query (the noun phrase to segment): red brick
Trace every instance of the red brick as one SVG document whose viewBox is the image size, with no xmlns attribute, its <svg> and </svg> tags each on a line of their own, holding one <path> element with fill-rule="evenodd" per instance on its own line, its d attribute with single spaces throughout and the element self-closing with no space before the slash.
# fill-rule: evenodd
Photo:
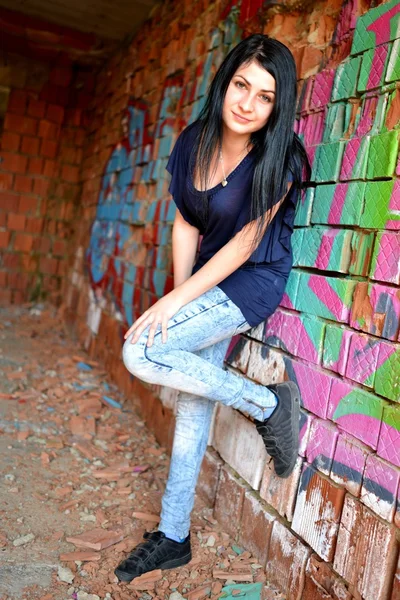
<svg viewBox="0 0 400 600">
<path fill-rule="evenodd" d="M 7 213 L 5 212 L 0 212 L 0 228 L 6 228 L 6 221 Z"/>
<path fill-rule="evenodd" d="M 45 164 L 44 168 L 43 175 L 50 178 L 54 177 L 56 172 L 57 164 L 55 161 L 51 160 L 45 160 Z"/>
<path fill-rule="evenodd" d="M 18 210 L 21 213 L 29 213 L 33 214 L 37 212 L 38 208 L 39 208 L 40 202 L 37 198 L 33 198 L 28 196 L 21 196 L 19 201 Z"/>
<path fill-rule="evenodd" d="M 4 121 L 4 129 L 7 131 L 11 131 L 24 134 L 31 135 L 36 135 L 37 129 L 37 120 L 29 117 L 13 114 L 7 114 Z"/>
<path fill-rule="evenodd" d="M 62 168 L 61 177 L 65 180 L 73 183 L 77 183 L 79 180 L 79 168 L 74 166 L 66 165 L 65 164 Z"/>
<path fill-rule="evenodd" d="M 5 288 L 7 284 L 7 272 L 5 271 L 0 271 L 0 288 Z"/>
<path fill-rule="evenodd" d="M 38 234 L 42 233 L 43 230 L 44 220 L 43 218 L 27 218 L 26 222 L 25 231 L 28 233 L 34 233 Z"/>
<path fill-rule="evenodd" d="M 14 240 L 14 251 L 30 252 L 32 249 L 33 240 L 33 236 L 25 234 L 17 233 Z"/>
<path fill-rule="evenodd" d="M 12 303 L 15 304 L 21 304 L 26 301 L 26 294 L 23 293 L 19 290 L 13 290 L 12 293 Z"/>
<path fill-rule="evenodd" d="M 15 153 L 3 152 L 2 155 L 2 161 L 1 165 L 4 170 L 9 171 L 15 173 L 25 173 L 27 165 L 27 157 Z"/>
<path fill-rule="evenodd" d="M 9 269 L 16 269 L 20 268 L 20 255 L 16 253 L 6 253 L 3 257 L 3 266 Z"/>
<path fill-rule="evenodd" d="M 260 496 L 269 504 L 275 508 L 282 517 L 286 517 L 290 521 L 292 521 L 298 486 L 303 462 L 300 456 L 298 458 L 295 467 L 291 474 L 288 478 L 282 479 L 276 475 L 272 459 L 266 464 L 261 483 Z"/>
<path fill-rule="evenodd" d="M 60 129 L 58 125 L 46 120 L 41 120 L 39 123 L 39 127 L 38 136 L 45 139 L 53 140 L 58 138 Z"/>
<path fill-rule="evenodd" d="M 0 231 L 0 248 L 7 248 L 9 244 L 11 233 L 8 231 Z"/>
<path fill-rule="evenodd" d="M 16 175 L 15 177 L 14 186 L 14 190 L 18 192 L 29 193 L 32 191 L 32 187 L 33 181 L 32 177 L 27 176 L 23 175 Z"/>
<path fill-rule="evenodd" d="M 50 121 L 60 124 L 62 124 L 64 117 L 65 109 L 62 107 L 57 105 L 51 104 L 47 107 L 46 118 Z"/>
<path fill-rule="evenodd" d="M 0 191 L 4 190 L 7 191 L 11 189 L 13 185 L 14 177 L 11 173 L 0 173 Z"/>
<path fill-rule="evenodd" d="M 244 498 L 246 487 L 228 467 L 224 466 L 220 472 L 220 477 L 218 486 L 214 511 L 214 516 L 230 535 L 236 537 L 240 525 Z"/>
<path fill-rule="evenodd" d="M 312 551 L 296 537 L 290 530 L 277 520 L 273 524 L 269 547 L 268 558 L 266 565 L 266 572 L 268 581 L 273 584 L 279 587 L 287 598 L 291 600 L 300 600 L 304 585 L 305 569 L 308 558 Z"/>
<path fill-rule="evenodd" d="M 7 112 L 15 113 L 19 115 L 24 115 L 26 111 L 27 103 L 27 95 L 26 91 L 17 89 L 12 89 L 10 92 L 8 104 L 7 108 Z"/>
<path fill-rule="evenodd" d="M 239 536 L 239 542 L 256 557 L 259 562 L 264 565 L 267 559 L 269 544 L 273 523 L 276 518 L 260 500 L 252 490 L 247 490 L 245 494 Z"/>
<path fill-rule="evenodd" d="M 50 184 L 50 181 L 47 179 L 39 178 L 35 178 L 34 181 L 34 190 L 33 188 L 34 193 L 40 196 L 46 196 L 48 192 Z"/>
<path fill-rule="evenodd" d="M 24 215 L 12 213 L 10 213 L 9 215 L 8 213 L 7 224 L 7 228 L 11 230 L 18 231 L 23 231 L 25 226 L 26 219 Z"/>
<path fill-rule="evenodd" d="M 307 464 L 305 464 L 301 475 L 298 494 L 292 524 L 292 529 L 312 547 L 319 556 L 328 562 L 333 559 L 341 512 L 343 504 L 345 491 Z"/>
<path fill-rule="evenodd" d="M 1 290 L 0 288 L 0 305 L 2 304 L 6 304 L 11 303 L 12 297 L 11 290 Z"/>
<path fill-rule="evenodd" d="M 400 554 L 397 566 L 397 570 L 393 580 L 393 588 L 392 593 L 391 600 L 400 600 Z"/>
<path fill-rule="evenodd" d="M 29 159 L 27 172 L 32 175 L 42 175 L 44 167 L 44 159 L 42 158 L 34 157 Z"/>
<path fill-rule="evenodd" d="M 68 68 L 54 67 L 50 73 L 49 82 L 55 86 L 67 87 L 70 85 L 72 78 L 72 70 Z"/>
<path fill-rule="evenodd" d="M 0 195 L 0 208 L 9 211 L 18 211 L 18 208 L 20 196 L 15 194 L 9 193 L 1 190 Z"/>
<path fill-rule="evenodd" d="M 63 256 L 67 254 L 67 242 L 66 242 L 62 240 L 56 240 L 53 245 L 53 254 L 56 256 Z"/>
<path fill-rule="evenodd" d="M 53 140 L 43 139 L 41 145 L 40 151 L 40 155 L 45 157 L 48 158 L 55 158 L 57 154 L 57 146 L 58 146 L 57 142 L 51 141 Z"/>
<path fill-rule="evenodd" d="M 339 531 L 333 567 L 337 573 L 350 583 L 350 589 L 357 598 L 359 594 L 366 600 L 385 600 L 389 597 L 397 558 L 398 548 L 396 537 L 396 528 L 383 522 L 357 500 L 350 495 L 346 495 Z"/>
<path fill-rule="evenodd" d="M 29 98 L 28 107 L 27 113 L 31 116 L 40 119 L 44 117 L 46 109 L 46 103 L 42 101 L 33 98 Z"/>
<path fill-rule="evenodd" d="M 21 148 L 21 152 L 25 154 L 36 156 L 39 152 L 39 149 L 40 139 L 36 137 L 32 137 L 24 136 L 22 140 Z"/>
<path fill-rule="evenodd" d="M 219 458 L 216 452 L 210 447 L 209 447 L 205 454 L 202 465 L 196 490 L 202 498 L 206 500 L 207 504 L 212 507 L 214 506 L 218 484 L 220 470 L 223 463 Z"/>
<path fill-rule="evenodd" d="M 11 132 L 4 131 L 1 137 L 1 146 L 2 150 L 11 151 L 18 151 L 20 143 L 21 137 L 19 134 Z"/>
<path fill-rule="evenodd" d="M 302 596 L 302 600 L 352 600 L 352 595 L 348 590 L 344 582 L 335 574 L 330 566 L 314 554 L 309 559 L 307 564 L 306 571 L 305 585 Z"/>
<path fill-rule="evenodd" d="M 40 270 L 44 273 L 45 273 L 49 275 L 55 275 L 57 272 L 57 265 L 58 261 L 54 258 L 41 256 L 40 263 L 39 262 Z"/>
</svg>

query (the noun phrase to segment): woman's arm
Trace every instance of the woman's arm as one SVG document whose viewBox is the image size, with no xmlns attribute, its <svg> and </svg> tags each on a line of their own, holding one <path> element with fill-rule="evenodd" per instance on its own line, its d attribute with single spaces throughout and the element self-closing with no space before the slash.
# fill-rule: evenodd
<svg viewBox="0 0 400 600">
<path fill-rule="evenodd" d="M 177 208 L 172 231 L 172 251 L 174 278 L 174 288 L 176 288 L 189 279 L 191 275 L 197 250 L 199 238 L 199 230 L 185 221 L 185 220 Z"/>
<path fill-rule="evenodd" d="M 177 295 L 181 304 L 184 305 L 206 292 L 226 278 L 248 260 L 254 250 L 251 247 L 251 243 L 255 236 L 257 225 L 257 221 L 253 221 L 248 224 L 226 244 L 202 267 L 186 281 L 177 287 L 173 293 Z M 266 221 L 267 225 L 274 217 L 286 195 L 268 212 L 272 215 L 269 219 L 269 213 Z M 267 226 L 265 224 L 264 232 Z M 288 187 L 289 190 L 291 182 Z"/>
</svg>

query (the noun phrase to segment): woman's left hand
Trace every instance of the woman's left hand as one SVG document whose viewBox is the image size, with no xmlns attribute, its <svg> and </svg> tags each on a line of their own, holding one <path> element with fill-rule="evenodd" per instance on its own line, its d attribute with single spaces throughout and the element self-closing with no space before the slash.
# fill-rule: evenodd
<svg viewBox="0 0 400 600">
<path fill-rule="evenodd" d="M 169 319 L 177 313 L 183 305 L 174 292 L 173 290 L 158 301 L 147 310 L 132 325 L 129 330 L 125 333 L 124 338 L 125 340 L 133 331 L 135 333 L 131 341 L 132 344 L 136 343 L 143 331 L 150 325 L 150 329 L 148 335 L 147 346 L 151 346 L 153 342 L 154 336 L 158 325 L 160 322 L 162 329 L 162 341 L 164 344 L 167 340 L 167 328 Z"/>
</svg>

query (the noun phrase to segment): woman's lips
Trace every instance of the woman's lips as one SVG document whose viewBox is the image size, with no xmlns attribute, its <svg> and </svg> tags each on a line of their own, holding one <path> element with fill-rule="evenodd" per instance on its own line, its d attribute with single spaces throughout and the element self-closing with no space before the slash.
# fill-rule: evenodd
<svg viewBox="0 0 400 600">
<path fill-rule="evenodd" d="M 233 115 L 241 122 L 247 122 L 245 123 L 251 122 L 250 120 L 240 116 L 240 115 L 237 114 L 233 111 L 232 110 Z"/>
</svg>

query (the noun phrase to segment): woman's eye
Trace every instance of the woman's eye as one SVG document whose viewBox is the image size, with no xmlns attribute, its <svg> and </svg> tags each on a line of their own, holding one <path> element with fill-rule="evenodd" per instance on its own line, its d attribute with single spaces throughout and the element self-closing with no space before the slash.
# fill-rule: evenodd
<svg viewBox="0 0 400 600">
<path fill-rule="evenodd" d="M 267 102 L 272 102 L 271 98 L 266 96 L 262 96 L 262 99 Z"/>
<path fill-rule="evenodd" d="M 236 80 L 235 85 L 240 86 L 246 87 L 245 86 L 243 83 L 244 82 L 238 81 L 237 82 Z"/>
</svg>

